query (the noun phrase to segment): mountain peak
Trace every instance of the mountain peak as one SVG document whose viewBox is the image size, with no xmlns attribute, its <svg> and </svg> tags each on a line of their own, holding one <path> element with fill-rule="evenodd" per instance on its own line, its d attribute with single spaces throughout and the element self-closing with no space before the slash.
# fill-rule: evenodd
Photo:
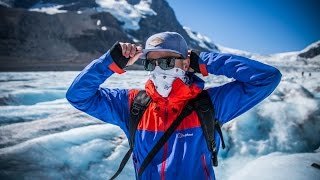
<svg viewBox="0 0 320 180">
<path fill-rule="evenodd" d="M 317 41 L 308 46 L 304 49 L 302 50 L 298 56 L 302 58 L 313 58 L 319 55 L 320 55 L 320 40 Z"/>
<path fill-rule="evenodd" d="M 114 1 L 99 0 L 96 0 L 96 2 L 99 6 L 96 11 L 103 11 L 108 12 L 111 14 L 121 22 L 123 23 L 123 28 L 125 29 L 136 30 L 140 29 L 139 23 L 141 18 L 145 18 L 146 16 L 150 16 L 157 15 L 157 13 L 149 7 L 151 6 L 152 0 L 128 1 L 123 0 L 121 1 L 112 0 Z"/>
<path fill-rule="evenodd" d="M 15 69 L 19 66 L 24 69 L 29 70 L 79 70 L 92 60 L 100 56 L 108 50 L 116 41 L 137 43 L 141 45 L 150 36 L 156 33 L 167 31 L 172 31 L 177 32 L 183 36 L 189 45 L 189 49 L 196 49 L 204 51 L 209 51 L 216 50 L 216 47 L 210 39 L 202 35 L 187 28 L 184 29 L 177 19 L 173 10 L 166 0 L 86 0 L 77 1 L 73 0 L 0 0 L 0 4 L 6 4 L 1 6 L 1 11 L 0 18 L 4 28 L 0 28 L 0 56 L 2 60 L 0 63 L 0 69 L 4 70 Z M 29 59 L 40 66 L 30 66 L 22 59 Z"/>
<path fill-rule="evenodd" d="M 189 36 L 193 41 L 191 41 L 192 44 L 196 44 L 205 49 L 212 51 L 219 51 L 218 47 L 214 44 L 210 38 L 206 36 L 192 30 L 191 28 L 187 27 L 183 27 L 185 31 L 186 31 Z"/>
</svg>

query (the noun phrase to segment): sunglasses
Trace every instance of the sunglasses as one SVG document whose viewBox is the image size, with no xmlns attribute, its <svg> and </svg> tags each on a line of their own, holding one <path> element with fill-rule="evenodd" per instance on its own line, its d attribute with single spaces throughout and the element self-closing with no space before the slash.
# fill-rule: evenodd
<svg viewBox="0 0 320 180">
<path fill-rule="evenodd" d="M 174 68 L 175 66 L 175 61 L 176 59 L 180 60 L 184 60 L 183 59 L 175 57 L 165 57 L 167 58 L 150 59 L 146 59 L 142 61 L 144 66 L 144 69 L 147 71 L 153 71 L 157 65 L 162 69 L 165 70 L 169 70 Z"/>
</svg>

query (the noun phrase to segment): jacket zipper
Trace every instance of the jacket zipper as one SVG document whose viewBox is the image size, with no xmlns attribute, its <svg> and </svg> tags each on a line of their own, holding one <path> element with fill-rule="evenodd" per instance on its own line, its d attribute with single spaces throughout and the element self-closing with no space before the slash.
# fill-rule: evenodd
<svg viewBox="0 0 320 180">
<path fill-rule="evenodd" d="M 167 125 L 168 121 L 168 100 L 165 100 L 165 104 L 164 119 L 164 124 L 165 122 L 164 127 L 164 131 L 168 130 L 167 129 L 168 123 Z"/>
<path fill-rule="evenodd" d="M 205 154 L 202 154 L 201 161 L 202 159 L 202 163 L 204 170 L 204 172 L 206 176 L 206 180 L 212 179 L 210 177 L 209 171 L 207 167 L 206 161 Z"/>
<path fill-rule="evenodd" d="M 165 174 L 166 160 L 167 156 L 168 146 L 167 141 L 164 145 L 164 151 L 162 164 L 161 171 L 161 180 L 165 180 Z M 164 133 L 167 129 L 168 124 L 168 102 L 166 99 L 165 104 L 164 119 Z"/>
</svg>

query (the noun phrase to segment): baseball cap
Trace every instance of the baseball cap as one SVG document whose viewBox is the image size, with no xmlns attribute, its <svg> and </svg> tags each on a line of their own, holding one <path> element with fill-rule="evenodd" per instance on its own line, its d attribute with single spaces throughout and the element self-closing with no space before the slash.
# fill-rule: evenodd
<svg viewBox="0 0 320 180">
<path fill-rule="evenodd" d="M 146 59 L 147 53 L 153 51 L 166 51 L 173 52 L 179 54 L 185 59 L 187 58 L 188 54 L 188 48 L 187 44 L 185 40 L 179 33 L 175 32 L 163 32 L 152 35 L 148 38 L 145 45 L 145 49 L 142 50 L 143 54 L 139 57 L 142 59 Z"/>
</svg>

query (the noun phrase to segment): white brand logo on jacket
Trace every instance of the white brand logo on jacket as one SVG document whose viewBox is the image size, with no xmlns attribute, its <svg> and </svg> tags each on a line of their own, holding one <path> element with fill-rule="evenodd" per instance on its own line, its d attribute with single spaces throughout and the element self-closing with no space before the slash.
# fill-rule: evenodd
<svg viewBox="0 0 320 180">
<path fill-rule="evenodd" d="M 189 133 L 184 134 L 180 133 L 179 132 L 176 136 L 179 138 L 188 137 L 193 136 L 193 133 L 189 134 Z"/>
</svg>

